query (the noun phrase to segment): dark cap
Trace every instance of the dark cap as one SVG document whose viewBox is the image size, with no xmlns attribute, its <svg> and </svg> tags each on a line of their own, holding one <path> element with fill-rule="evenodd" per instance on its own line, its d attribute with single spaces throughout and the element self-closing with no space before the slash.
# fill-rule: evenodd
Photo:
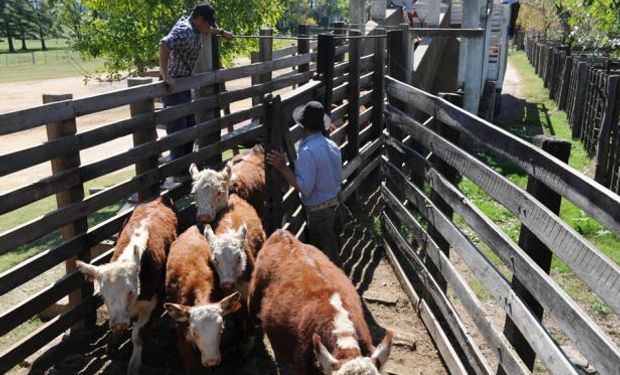
<svg viewBox="0 0 620 375">
<path fill-rule="evenodd" d="M 297 107 L 293 112 L 293 119 L 304 128 L 310 130 L 319 131 L 328 130 L 331 123 L 331 119 L 325 112 L 323 105 L 317 101 L 310 101 L 305 105 Z"/>
<path fill-rule="evenodd" d="M 209 22 L 210 26 L 217 28 L 217 25 L 215 17 L 215 10 L 210 4 L 206 3 L 201 4 L 197 5 L 193 8 L 191 15 L 192 18 L 196 18 L 202 16 L 205 21 Z"/>
</svg>

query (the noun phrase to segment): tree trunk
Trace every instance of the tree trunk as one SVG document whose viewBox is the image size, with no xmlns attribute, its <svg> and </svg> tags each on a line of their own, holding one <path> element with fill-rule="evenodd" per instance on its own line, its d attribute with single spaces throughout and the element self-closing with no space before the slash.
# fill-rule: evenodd
<svg viewBox="0 0 620 375">
<path fill-rule="evenodd" d="M 26 42 L 24 37 L 22 37 L 21 40 L 22 43 L 21 50 L 25 50 L 23 51 L 27 50 Z"/>
<path fill-rule="evenodd" d="M 41 47 L 42 51 L 46 51 L 47 49 L 45 42 L 45 36 L 42 29 L 40 29 L 40 35 Z"/>
<path fill-rule="evenodd" d="M 10 53 L 14 53 L 16 52 L 14 47 L 13 40 L 10 28 L 7 24 L 6 29 L 6 36 L 8 43 L 9 50 L 7 51 Z"/>
</svg>

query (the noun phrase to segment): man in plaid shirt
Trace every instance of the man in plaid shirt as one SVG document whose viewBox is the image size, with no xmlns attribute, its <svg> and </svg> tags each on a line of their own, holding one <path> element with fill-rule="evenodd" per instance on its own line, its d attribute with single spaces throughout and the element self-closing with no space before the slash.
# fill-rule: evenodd
<svg viewBox="0 0 620 375">
<path fill-rule="evenodd" d="M 215 20 L 215 10 L 208 4 L 200 4 L 193 8 L 190 16 L 182 16 L 167 35 L 161 39 L 159 46 L 159 64 L 161 76 L 168 88 L 170 94 L 163 97 L 164 107 L 174 106 L 191 101 L 191 89 L 174 93 L 175 85 L 175 78 L 191 76 L 201 48 L 201 41 L 200 34 L 223 36 L 227 40 L 233 39 L 232 33 L 219 28 Z M 166 125 L 167 135 L 195 125 L 194 115 L 190 115 L 170 122 Z M 171 149 L 171 160 L 192 152 L 193 143 L 191 143 Z"/>
</svg>

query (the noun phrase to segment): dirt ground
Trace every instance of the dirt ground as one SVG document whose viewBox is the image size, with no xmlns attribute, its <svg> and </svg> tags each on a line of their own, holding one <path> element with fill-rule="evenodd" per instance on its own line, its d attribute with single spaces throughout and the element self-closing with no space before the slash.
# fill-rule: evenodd
<svg viewBox="0 0 620 375">
<path fill-rule="evenodd" d="M 384 369 L 385 374 L 399 375 L 440 374 L 447 373 L 435 347 L 416 313 L 384 258 L 382 248 L 375 242 L 368 218 L 379 210 L 379 190 L 375 184 L 367 184 L 361 195 L 360 204 L 356 207 L 351 207 L 354 217 L 350 215 L 344 231 L 341 258 L 344 271 L 350 276 L 362 297 L 366 316 L 375 344 L 383 338 L 386 328 L 393 329 L 395 336 L 394 345 L 389 359 Z M 107 344 L 110 339 L 105 320 L 105 313 L 100 310 L 97 327 L 77 335 L 64 337 L 58 345 L 26 361 L 21 368 L 14 370 L 13 374 L 44 374 L 48 375 L 91 374 L 111 374 L 124 373 L 131 351 L 131 345 L 126 334 L 118 352 L 107 353 Z M 144 346 L 144 373 L 159 375 L 183 373 L 175 345 L 173 324 L 167 315 L 154 320 Z M 273 359 L 268 342 L 265 338 L 263 345 L 258 345 L 250 356 L 240 360 L 234 344 L 223 350 L 223 364 L 216 369 L 205 373 L 218 374 L 278 374 L 278 369 Z"/>
</svg>

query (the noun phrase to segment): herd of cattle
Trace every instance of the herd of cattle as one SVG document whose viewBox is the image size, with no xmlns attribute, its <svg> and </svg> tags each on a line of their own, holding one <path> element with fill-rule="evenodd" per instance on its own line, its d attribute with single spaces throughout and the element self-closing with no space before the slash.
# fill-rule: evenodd
<svg viewBox="0 0 620 375">
<path fill-rule="evenodd" d="M 109 326 L 112 331 L 129 330 L 131 319 L 135 318 L 131 336 L 133 349 L 128 368 L 128 374 L 138 374 L 141 366 L 144 329 L 157 305 L 163 299 L 165 309 L 176 325 L 178 348 L 186 374 L 193 374 L 221 363 L 220 342 L 226 326 L 242 327 L 243 335 L 239 344 L 245 354 L 250 352 L 260 332 L 266 333 L 278 363 L 291 365 L 295 374 L 377 374 L 388 358 L 392 342 L 392 334 L 389 330 L 380 344 L 374 348 L 356 289 L 344 273 L 319 250 L 301 242 L 287 231 L 278 230 L 267 239 L 261 221 L 264 202 L 265 179 L 264 152 L 261 146 L 256 146 L 248 152 L 235 156 L 220 172 L 208 169 L 200 171 L 194 163 L 190 168 L 197 209 L 197 222 L 206 226 L 203 233 L 196 224 L 178 236 L 176 210 L 171 199 L 163 197 L 138 205 L 120 233 L 113 256 L 108 264 L 97 266 L 78 261 L 78 269 L 90 280 L 96 280 L 109 313 Z"/>
</svg>

